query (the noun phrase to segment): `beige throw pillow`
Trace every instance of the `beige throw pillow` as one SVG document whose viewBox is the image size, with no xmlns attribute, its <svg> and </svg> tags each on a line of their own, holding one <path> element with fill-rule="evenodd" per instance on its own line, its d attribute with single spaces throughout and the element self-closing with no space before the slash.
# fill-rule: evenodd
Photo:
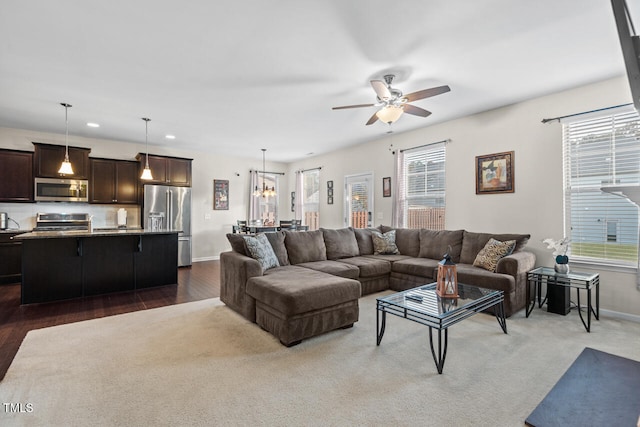
<svg viewBox="0 0 640 427">
<path fill-rule="evenodd" d="M 501 242 L 495 239 L 491 238 L 484 247 L 484 248 L 480 250 L 473 263 L 474 266 L 482 268 L 492 272 L 495 272 L 499 260 L 504 257 L 512 253 L 516 245 L 516 241 L 512 240 Z"/>
</svg>

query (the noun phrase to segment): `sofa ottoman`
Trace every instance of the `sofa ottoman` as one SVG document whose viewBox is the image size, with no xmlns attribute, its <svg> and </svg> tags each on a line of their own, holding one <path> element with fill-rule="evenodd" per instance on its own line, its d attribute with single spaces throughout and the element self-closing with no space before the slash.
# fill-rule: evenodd
<svg viewBox="0 0 640 427">
<path fill-rule="evenodd" d="M 358 300 L 361 295 L 361 283 L 356 280 L 332 275 L 298 266 L 288 266 L 269 270 L 267 274 L 249 279 L 245 291 L 256 301 L 256 323 L 279 339 L 282 344 L 288 347 L 300 343 L 303 339 L 315 336 L 335 329 L 350 327 L 358 320 L 359 314 Z"/>
</svg>

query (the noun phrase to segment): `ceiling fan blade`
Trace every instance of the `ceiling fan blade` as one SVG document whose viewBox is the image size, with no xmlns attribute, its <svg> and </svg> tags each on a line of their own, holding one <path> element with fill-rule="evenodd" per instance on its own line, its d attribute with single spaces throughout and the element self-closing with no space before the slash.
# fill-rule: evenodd
<svg viewBox="0 0 640 427">
<path fill-rule="evenodd" d="M 387 100 L 391 98 L 392 96 L 385 82 L 380 80 L 371 80 L 370 82 L 379 99 L 383 100 Z"/>
<path fill-rule="evenodd" d="M 366 125 L 370 125 L 374 123 L 378 120 L 377 112 L 373 114 L 366 124 Z"/>
<path fill-rule="evenodd" d="M 360 104 L 356 105 L 352 105 L 336 107 L 332 107 L 332 110 L 348 109 L 353 108 L 370 107 L 376 105 L 374 104 Z"/>
<path fill-rule="evenodd" d="M 440 86 L 415 92 L 402 96 L 407 99 L 407 102 L 410 102 L 434 96 L 445 93 L 450 91 L 450 87 L 446 85 Z"/>
<path fill-rule="evenodd" d="M 423 117 L 426 117 L 432 114 L 431 112 L 416 106 L 408 104 L 405 104 L 403 107 L 405 113 Z"/>
</svg>

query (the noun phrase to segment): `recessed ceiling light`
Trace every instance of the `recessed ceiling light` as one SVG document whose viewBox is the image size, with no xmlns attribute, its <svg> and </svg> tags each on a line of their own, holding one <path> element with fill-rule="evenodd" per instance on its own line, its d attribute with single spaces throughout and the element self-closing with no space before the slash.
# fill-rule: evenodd
<svg viewBox="0 0 640 427">
<path fill-rule="evenodd" d="M 91 122 L 88 122 L 87 125 L 88 127 L 99 128 L 100 126 L 100 124 Z"/>
<path fill-rule="evenodd" d="M 164 137 L 167 139 L 171 139 L 172 140 L 176 138 L 176 136 L 174 135 L 168 134 Z"/>
</svg>

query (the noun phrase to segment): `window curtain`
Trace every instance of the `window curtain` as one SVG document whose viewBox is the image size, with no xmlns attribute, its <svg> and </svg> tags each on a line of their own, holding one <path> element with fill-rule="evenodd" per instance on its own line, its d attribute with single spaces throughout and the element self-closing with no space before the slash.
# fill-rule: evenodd
<svg viewBox="0 0 640 427">
<path fill-rule="evenodd" d="M 260 210 L 260 196 L 255 196 L 254 193 L 256 190 L 256 188 L 261 188 L 259 184 L 259 178 L 258 171 L 251 170 L 250 173 L 249 203 L 249 209 L 247 218 L 250 223 L 258 221 L 261 217 Z"/>
<path fill-rule="evenodd" d="M 299 220 L 303 220 L 304 200 L 304 175 L 302 171 L 296 171 L 295 180 L 295 189 L 296 195 L 294 209 L 294 219 Z"/>
<path fill-rule="evenodd" d="M 404 223 L 404 208 L 405 204 L 404 199 L 404 173 L 403 169 L 404 159 L 404 152 L 400 150 L 396 150 L 394 157 L 394 176 L 395 178 L 392 183 L 392 227 L 397 228 L 402 226 L 400 224 Z"/>
</svg>

